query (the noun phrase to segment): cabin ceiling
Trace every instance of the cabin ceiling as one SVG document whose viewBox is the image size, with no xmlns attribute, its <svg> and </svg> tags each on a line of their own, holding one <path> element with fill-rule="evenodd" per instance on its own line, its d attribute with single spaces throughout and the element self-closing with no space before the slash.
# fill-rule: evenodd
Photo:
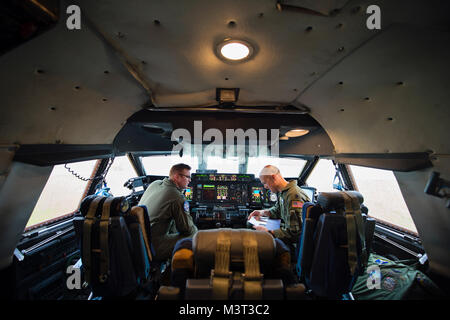
<svg viewBox="0 0 450 320">
<path fill-rule="evenodd" d="M 448 137 L 450 85 L 448 79 L 450 48 L 449 1 L 300 1 L 282 1 L 281 10 L 277 9 L 276 0 L 216 1 L 147 1 L 86 0 L 82 1 L 60 1 L 60 20 L 55 27 L 0 56 L 0 95 L 2 99 L 0 122 L 0 143 L 4 145 L 20 144 L 111 144 L 127 119 L 136 112 L 152 105 L 156 108 L 199 107 L 216 105 L 216 88 L 240 88 L 238 105 L 248 107 L 293 105 L 302 110 L 306 107 L 312 116 L 327 132 L 337 153 L 433 152 L 443 154 L 450 153 Z M 255 48 L 255 56 L 247 62 L 232 64 L 223 62 L 214 53 L 216 44 L 228 37 L 248 40 Z M 77 3 L 81 8 L 81 30 L 67 30 L 65 7 Z M 381 8 L 381 31 L 367 29 L 365 9 L 374 3 Z M 128 71 L 133 67 L 135 76 Z"/>
</svg>

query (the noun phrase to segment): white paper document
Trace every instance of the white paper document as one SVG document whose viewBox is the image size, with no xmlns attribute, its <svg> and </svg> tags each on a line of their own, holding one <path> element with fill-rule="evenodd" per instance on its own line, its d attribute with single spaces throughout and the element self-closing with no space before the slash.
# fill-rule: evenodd
<svg viewBox="0 0 450 320">
<path fill-rule="evenodd" d="M 269 230 L 275 230 L 280 229 L 280 219 L 268 219 L 265 227 Z"/>
<path fill-rule="evenodd" d="M 253 224 L 255 226 L 263 226 L 267 228 L 269 230 L 275 230 L 280 228 L 280 221 L 278 218 L 277 220 L 275 219 L 261 218 L 261 220 L 256 220 L 253 216 L 249 221 L 249 223 Z"/>
</svg>

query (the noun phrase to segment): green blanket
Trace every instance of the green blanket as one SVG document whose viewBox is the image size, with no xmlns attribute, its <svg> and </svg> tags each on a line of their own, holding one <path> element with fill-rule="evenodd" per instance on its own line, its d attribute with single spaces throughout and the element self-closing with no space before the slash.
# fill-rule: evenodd
<svg viewBox="0 0 450 320">
<path fill-rule="evenodd" d="M 375 254 L 371 254 L 369 258 L 366 273 L 358 277 L 352 291 L 353 296 L 357 300 L 394 300 L 417 299 L 430 299 L 443 298 L 443 294 L 437 286 L 423 273 L 414 267 L 418 264 L 408 265 L 412 261 L 393 261 Z"/>
</svg>

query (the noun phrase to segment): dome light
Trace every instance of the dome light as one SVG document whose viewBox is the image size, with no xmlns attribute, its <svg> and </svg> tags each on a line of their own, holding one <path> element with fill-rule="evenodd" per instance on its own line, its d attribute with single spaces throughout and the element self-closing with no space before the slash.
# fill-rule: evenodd
<svg viewBox="0 0 450 320">
<path fill-rule="evenodd" d="M 308 131 L 310 130 L 302 129 L 294 129 L 289 131 L 284 134 L 288 137 L 297 137 L 305 135 L 310 132 Z"/>
<path fill-rule="evenodd" d="M 221 43 L 218 47 L 218 51 L 219 55 L 228 61 L 238 62 L 250 58 L 253 51 L 253 49 L 250 44 L 244 41 L 238 40 L 234 40 L 228 39 Z"/>
</svg>

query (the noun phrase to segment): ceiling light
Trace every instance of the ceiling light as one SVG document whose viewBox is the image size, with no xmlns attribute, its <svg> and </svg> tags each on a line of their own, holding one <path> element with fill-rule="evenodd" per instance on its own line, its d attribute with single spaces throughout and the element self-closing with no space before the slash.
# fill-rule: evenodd
<svg viewBox="0 0 450 320">
<path fill-rule="evenodd" d="M 218 52 L 220 56 L 224 58 L 228 61 L 242 61 L 249 58 L 253 54 L 253 50 L 252 46 L 248 43 L 244 41 L 240 40 L 234 40 L 228 39 L 221 43 L 218 47 Z"/>
<path fill-rule="evenodd" d="M 294 129 L 289 131 L 284 134 L 288 137 L 297 137 L 302 136 L 310 132 L 308 131 L 310 130 L 302 129 Z"/>
<path fill-rule="evenodd" d="M 278 139 L 280 140 L 289 140 L 289 137 L 285 136 L 283 136 Z"/>
<path fill-rule="evenodd" d="M 226 44 L 221 48 L 221 54 L 226 58 L 232 60 L 240 60 L 246 58 L 250 52 L 248 47 L 245 45 L 241 43 L 235 42 L 231 42 Z"/>
</svg>

